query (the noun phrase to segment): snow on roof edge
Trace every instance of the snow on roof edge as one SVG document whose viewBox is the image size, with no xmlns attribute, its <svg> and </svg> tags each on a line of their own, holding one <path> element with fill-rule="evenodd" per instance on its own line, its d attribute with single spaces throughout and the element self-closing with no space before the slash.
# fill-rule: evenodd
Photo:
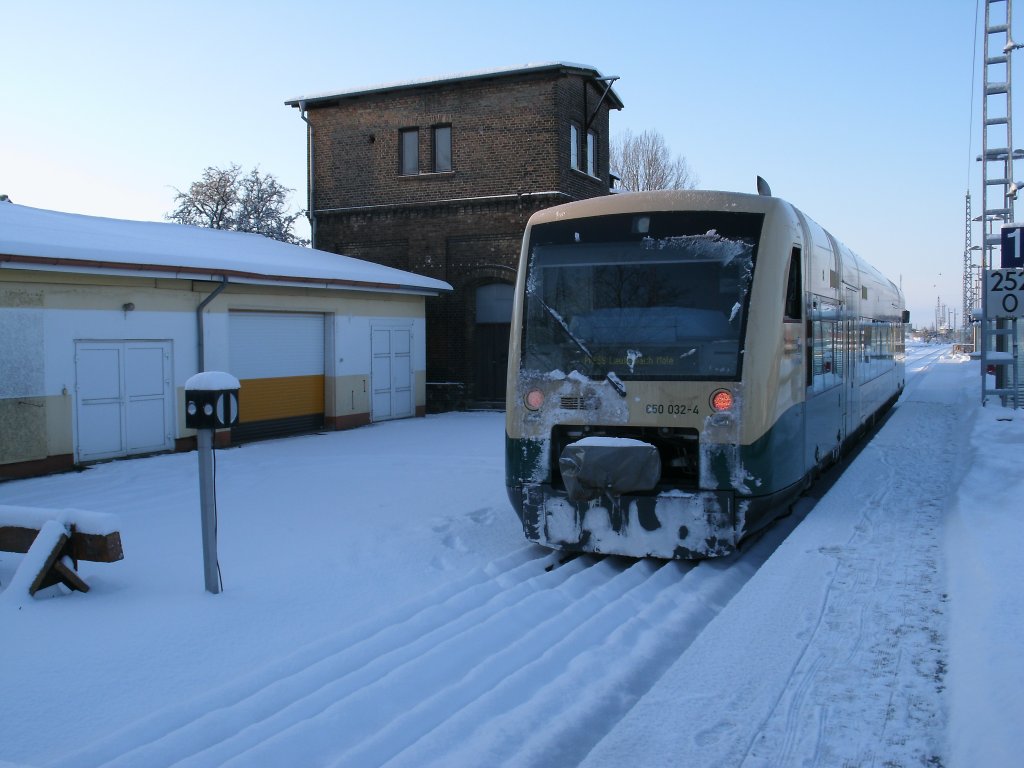
<svg viewBox="0 0 1024 768">
<path fill-rule="evenodd" d="M 444 281 L 346 256 L 284 243 L 258 235 L 159 222 L 134 221 L 72 214 L 5 203 L 0 206 L 0 262 L 47 264 L 51 268 L 86 267 L 90 270 L 111 271 L 131 269 L 179 271 L 185 273 L 226 273 L 251 279 L 263 279 L 273 282 L 304 281 L 324 282 L 327 287 L 412 289 L 432 293 L 451 291 L 452 287 Z"/>
</svg>

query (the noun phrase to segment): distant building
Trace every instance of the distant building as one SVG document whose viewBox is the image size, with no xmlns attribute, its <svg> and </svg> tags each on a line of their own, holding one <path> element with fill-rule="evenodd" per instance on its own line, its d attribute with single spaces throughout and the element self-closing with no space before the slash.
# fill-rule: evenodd
<svg viewBox="0 0 1024 768">
<path fill-rule="evenodd" d="M 219 443 L 324 429 L 336 429 L 425 413 L 425 299 L 451 289 L 444 282 L 255 235 L 163 223 L 128 221 L 61 213 L 0 202 L 0 480 L 60 470 L 91 461 L 195 447 L 195 431 L 184 425 L 184 383 L 199 370 L 224 370 L 241 380 L 239 425 L 217 435 Z"/>
<path fill-rule="evenodd" d="M 611 86 L 614 80 L 591 67 L 566 63 L 548 63 L 304 97 L 285 102 L 300 110 L 308 125 L 309 205 L 315 247 L 440 279 L 451 284 L 455 291 L 426 301 L 428 405 L 436 411 L 468 404 L 485 405 L 503 403 L 512 291 L 524 227 L 531 213 L 553 205 L 609 193 L 609 111 L 623 106 Z"/>
</svg>

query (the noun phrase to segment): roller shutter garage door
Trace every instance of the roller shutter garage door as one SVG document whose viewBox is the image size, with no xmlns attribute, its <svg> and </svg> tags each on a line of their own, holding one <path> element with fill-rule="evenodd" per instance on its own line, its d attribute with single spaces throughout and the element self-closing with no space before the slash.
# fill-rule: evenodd
<svg viewBox="0 0 1024 768">
<path fill-rule="evenodd" d="M 232 430 L 232 441 L 237 442 L 319 430 L 324 424 L 325 357 L 324 334 L 325 316 L 320 314 L 231 311 L 229 316 L 230 372 L 240 380 L 239 423 Z"/>
</svg>

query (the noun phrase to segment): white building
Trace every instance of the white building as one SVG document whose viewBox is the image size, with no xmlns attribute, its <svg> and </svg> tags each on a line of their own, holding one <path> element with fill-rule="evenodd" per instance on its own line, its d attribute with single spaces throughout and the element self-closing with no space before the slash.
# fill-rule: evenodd
<svg viewBox="0 0 1024 768">
<path fill-rule="evenodd" d="M 239 426 L 218 436 L 219 443 L 326 428 L 340 429 L 385 419 L 422 415 L 425 410 L 425 298 L 452 289 L 447 283 L 351 258 L 277 242 L 262 236 L 161 223 L 116 220 L 47 211 L 0 201 L 0 479 L 30 475 L 97 460 L 193 447 L 195 431 L 184 428 L 184 382 L 198 370 L 224 370 L 241 380 Z"/>
</svg>

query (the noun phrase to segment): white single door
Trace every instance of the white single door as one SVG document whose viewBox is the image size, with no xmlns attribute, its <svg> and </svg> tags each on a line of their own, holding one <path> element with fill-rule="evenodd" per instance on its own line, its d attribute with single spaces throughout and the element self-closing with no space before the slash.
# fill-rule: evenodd
<svg viewBox="0 0 1024 768">
<path fill-rule="evenodd" d="M 110 344 L 88 343 L 78 343 L 76 350 L 76 366 L 77 460 L 84 461 L 120 456 L 126 454 L 123 418 L 123 343 L 115 342 Z"/>
<path fill-rule="evenodd" d="M 376 421 L 413 416 L 414 407 L 412 353 L 412 333 L 410 328 L 375 327 L 371 330 L 372 352 L 371 375 L 372 399 L 372 419 Z"/>
<path fill-rule="evenodd" d="M 152 452 L 173 448 L 173 431 L 171 421 L 171 397 L 170 342 L 128 342 L 125 346 L 125 427 L 127 454 Z"/>
<path fill-rule="evenodd" d="M 91 461 L 135 454 L 173 449 L 173 404 L 171 380 L 171 341 L 133 341 L 83 342 L 76 342 L 76 460 Z"/>
</svg>

